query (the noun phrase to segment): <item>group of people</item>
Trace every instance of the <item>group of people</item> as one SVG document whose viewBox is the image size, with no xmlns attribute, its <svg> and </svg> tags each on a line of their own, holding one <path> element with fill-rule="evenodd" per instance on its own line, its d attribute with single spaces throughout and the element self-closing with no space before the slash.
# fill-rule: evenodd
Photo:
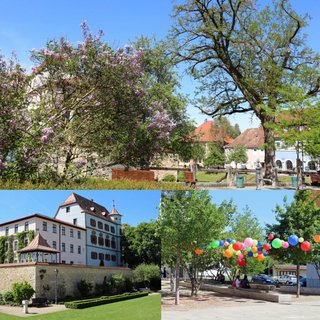
<svg viewBox="0 0 320 320">
<path fill-rule="evenodd" d="M 250 286 L 249 282 L 247 278 L 247 275 L 244 275 L 244 277 L 241 281 L 240 276 L 241 275 L 237 275 L 236 279 L 234 283 L 234 286 L 237 288 L 250 288 Z"/>
</svg>

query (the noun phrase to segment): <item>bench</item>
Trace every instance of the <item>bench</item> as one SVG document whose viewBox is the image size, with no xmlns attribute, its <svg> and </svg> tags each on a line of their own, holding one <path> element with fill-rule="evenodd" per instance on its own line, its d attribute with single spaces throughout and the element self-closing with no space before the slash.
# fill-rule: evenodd
<svg viewBox="0 0 320 320">
<path fill-rule="evenodd" d="M 261 284 L 254 283 L 250 283 L 250 287 L 253 289 L 263 290 L 264 291 L 268 292 L 273 290 L 277 287 L 275 285 Z"/>
<path fill-rule="evenodd" d="M 32 301 L 32 306 L 35 307 L 44 307 L 48 306 L 48 303 L 47 298 L 33 298 Z"/>
<path fill-rule="evenodd" d="M 190 184 L 190 186 L 195 186 L 197 181 L 197 180 L 194 179 L 194 175 L 193 172 L 189 171 L 184 171 L 184 177 L 185 183 L 186 185 Z"/>
</svg>

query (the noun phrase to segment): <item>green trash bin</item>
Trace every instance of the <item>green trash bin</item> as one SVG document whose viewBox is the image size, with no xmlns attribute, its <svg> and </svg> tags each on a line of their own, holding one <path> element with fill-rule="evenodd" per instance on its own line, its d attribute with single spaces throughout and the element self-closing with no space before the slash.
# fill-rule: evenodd
<svg viewBox="0 0 320 320">
<path fill-rule="evenodd" d="M 243 188 L 244 186 L 244 177 L 242 176 L 237 176 L 236 179 L 236 187 L 239 188 Z"/>
<path fill-rule="evenodd" d="M 297 177 L 291 177 L 291 185 L 293 188 L 297 188 L 298 182 Z"/>
</svg>

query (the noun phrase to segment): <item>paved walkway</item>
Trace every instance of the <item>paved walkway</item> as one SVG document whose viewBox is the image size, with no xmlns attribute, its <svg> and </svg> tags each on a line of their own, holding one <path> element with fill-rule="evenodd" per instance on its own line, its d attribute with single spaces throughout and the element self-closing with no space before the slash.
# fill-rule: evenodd
<svg viewBox="0 0 320 320">
<path fill-rule="evenodd" d="M 293 296 L 291 304 L 284 304 L 255 300 L 223 296 L 213 292 L 200 291 L 198 297 L 190 298 L 190 291 L 186 290 L 182 287 L 181 303 L 177 306 L 174 305 L 174 298 L 167 283 L 164 283 L 163 289 L 162 308 L 162 320 L 233 320 L 237 319 L 244 320 L 273 320 L 277 319 L 282 320 L 312 320 L 319 319 L 320 307 L 320 296 L 302 296 L 298 299 Z"/>
<path fill-rule="evenodd" d="M 51 313 L 61 311 L 65 311 L 67 310 L 64 305 L 50 305 L 49 307 L 45 307 L 39 308 L 32 307 L 28 309 L 29 313 L 28 314 L 24 314 L 23 312 L 23 308 L 21 307 L 16 307 L 6 306 L 0 305 L 0 313 L 4 313 L 16 316 L 25 317 L 33 316 L 43 314 Z"/>
</svg>

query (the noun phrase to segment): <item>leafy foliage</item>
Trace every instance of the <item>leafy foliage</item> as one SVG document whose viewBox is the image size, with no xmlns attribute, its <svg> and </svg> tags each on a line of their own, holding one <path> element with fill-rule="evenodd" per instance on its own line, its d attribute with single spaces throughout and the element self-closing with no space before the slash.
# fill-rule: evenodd
<svg viewBox="0 0 320 320">
<path fill-rule="evenodd" d="M 12 293 L 14 300 L 14 302 L 21 304 L 23 300 L 30 300 L 30 299 L 33 295 L 35 292 L 35 291 L 31 285 L 27 282 L 26 281 L 24 282 L 18 283 L 14 283 L 12 287 Z"/>
<path fill-rule="evenodd" d="M 160 269 L 159 265 L 151 264 L 140 264 L 134 269 L 133 274 L 133 278 L 134 282 L 138 283 L 142 283 L 146 286 L 144 287 L 149 287 L 152 280 L 155 280 L 160 278 Z"/>
<path fill-rule="evenodd" d="M 230 152 L 228 155 L 227 160 L 228 163 L 234 162 L 236 166 L 240 163 L 246 163 L 248 160 L 248 158 L 246 150 L 244 146 L 242 145 L 236 145 Z"/>
<path fill-rule="evenodd" d="M 216 144 L 210 144 L 209 148 L 209 152 L 207 157 L 205 158 L 204 162 L 204 166 L 207 167 L 222 166 L 225 164 L 226 160 L 226 159 L 223 148 L 220 145 Z"/>
</svg>

